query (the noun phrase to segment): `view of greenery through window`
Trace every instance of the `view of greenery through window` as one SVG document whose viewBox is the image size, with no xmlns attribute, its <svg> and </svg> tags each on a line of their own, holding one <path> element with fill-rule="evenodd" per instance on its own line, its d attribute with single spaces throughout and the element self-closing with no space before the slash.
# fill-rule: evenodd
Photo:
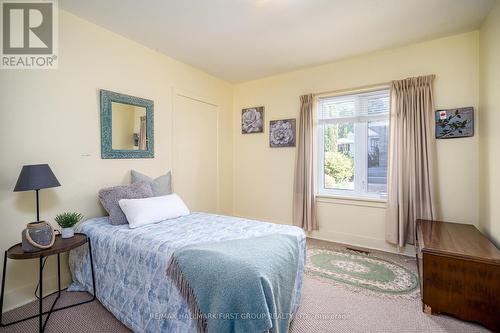
<svg viewBox="0 0 500 333">
<path fill-rule="evenodd" d="M 340 124 L 330 124 L 325 126 L 324 132 L 325 137 L 324 146 L 325 152 L 324 156 L 325 160 L 325 188 L 348 189 L 354 189 L 354 151 L 351 151 L 351 146 L 348 141 L 354 139 L 354 123 L 342 123 Z"/>
</svg>

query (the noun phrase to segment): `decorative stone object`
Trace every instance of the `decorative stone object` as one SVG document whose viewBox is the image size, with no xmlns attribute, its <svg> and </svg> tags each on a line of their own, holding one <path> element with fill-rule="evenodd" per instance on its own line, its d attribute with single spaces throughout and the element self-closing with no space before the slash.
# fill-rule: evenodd
<svg viewBox="0 0 500 333">
<path fill-rule="evenodd" d="M 55 239 L 55 235 L 54 231 L 52 227 L 47 221 L 43 221 L 28 223 L 26 228 L 22 232 L 22 247 L 23 251 L 28 252 L 34 252 L 50 248 L 54 243 Z"/>
</svg>

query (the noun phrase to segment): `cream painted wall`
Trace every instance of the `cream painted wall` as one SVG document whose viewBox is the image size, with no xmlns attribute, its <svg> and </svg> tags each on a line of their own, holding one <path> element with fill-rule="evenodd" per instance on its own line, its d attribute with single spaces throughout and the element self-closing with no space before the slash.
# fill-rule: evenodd
<svg viewBox="0 0 500 333">
<path fill-rule="evenodd" d="M 291 224 L 293 175 L 295 148 L 269 148 L 268 137 L 269 120 L 284 118 L 298 118 L 299 95 L 339 90 L 387 82 L 391 80 L 427 74 L 436 74 L 435 89 L 436 108 L 451 108 L 463 106 L 474 106 L 477 112 L 479 93 L 479 35 L 477 31 L 394 49 L 387 50 L 307 69 L 287 73 L 236 85 L 234 89 L 234 209 L 235 215 Z M 439 218 L 452 221 L 478 224 L 478 137 L 437 141 L 438 158 L 437 162 L 439 190 Z M 318 204 L 320 231 L 312 233 L 313 237 L 387 250 L 396 250 L 384 241 L 384 226 L 385 204 L 380 203 L 320 198 Z M 241 108 L 265 105 L 265 134 L 241 135 Z"/>
<path fill-rule="evenodd" d="M 480 228 L 500 247 L 500 165 L 500 133 L 497 126 L 500 122 L 500 5 L 498 1 L 480 31 L 480 41 L 481 47 L 480 51 L 481 75 L 480 87 L 481 93 L 481 112 L 480 123 L 481 127 L 480 138 L 480 172 L 481 176 L 480 197 Z"/>
<path fill-rule="evenodd" d="M 0 164 L 0 212 L 1 220 L 0 247 L 4 250 L 20 240 L 20 233 L 26 223 L 35 220 L 34 192 L 12 193 L 13 188 L 23 164 L 48 163 L 62 184 L 60 188 L 41 190 L 41 217 L 52 222 L 55 214 L 65 211 L 79 211 L 89 218 L 104 215 L 97 198 L 97 191 L 102 187 L 129 183 L 129 169 L 135 169 L 155 177 L 164 173 L 172 166 L 171 122 L 173 89 L 181 89 L 217 102 L 220 108 L 219 172 L 225 176 L 219 182 L 221 201 L 220 212 L 228 214 L 232 212 L 232 106 L 232 85 L 83 20 L 60 10 L 59 70 L 0 70 L 0 138 L 3 143 Z M 150 99 L 155 102 L 155 159 L 105 160 L 100 158 L 99 92 L 101 88 Z M 8 266 L 6 308 L 32 299 L 38 270 L 36 262 L 9 261 Z M 54 286 L 55 270 L 52 261 L 45 273 L 48 282 L 43 284 Z M 175 173 L 173 179 L 175 190 Z M 66 283 L 69 277 L 65 274 Z"/>
</svg>

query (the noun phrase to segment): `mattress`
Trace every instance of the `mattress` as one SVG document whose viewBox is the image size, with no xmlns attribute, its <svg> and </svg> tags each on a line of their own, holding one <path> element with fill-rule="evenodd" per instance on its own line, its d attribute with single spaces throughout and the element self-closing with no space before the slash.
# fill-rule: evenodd
<svg viewBox="0 0 500 333">
<path fill-rule="evenodd" d="M 291 310 L 295 313 L 300 303 L 306 250 L 306 241 L 304 232 L 300 228 L 240 218 L 203 213 L 193 213 L 189 215 L 134 229 L 130 229 L 127 225 L 112 226 L 108 222 L 108 217 L 90 219 L 79 225 L 77 231 L 84 233 L 91 239 L 94 263 L 97 297 L 101 303 L 123 323 L 135 332 L 164 332 L 175 333 L 196 332 L 196 324 L 189 311 L 187 304 L 166 276 L 167 264 L 172 254 L 176 249 L 192 244 L 249 238 L 275 234 L 287 234 L 297 237 L 300 253 Z M 92 280 L 87 246 L 82 246 L 70 252 L 69 261 L 73 282 L 67 290 L 71 291 L 92 291 Z"/>
</svg>

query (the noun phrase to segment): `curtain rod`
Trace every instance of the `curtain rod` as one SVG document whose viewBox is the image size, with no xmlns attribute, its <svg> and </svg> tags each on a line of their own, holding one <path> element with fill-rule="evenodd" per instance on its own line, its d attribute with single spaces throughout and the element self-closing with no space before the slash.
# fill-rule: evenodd
<svg viewBox="0 0 500 333">
<path fill-rule="evenodd" d="M 325 91 L 313 94 L 315 98 L 316 97 L 324 95 L 333 94 L 339 94 L 345 92 L 349 92 L 363 90 L 367 90 L 373 88 L 381 87 L 386 86 L 390 86 L 391 82 L 390 80 L 389 82 L 385 82 L 374 84 L 368 85 L 349 88 L 338 89 L 338 90 Z"/>
</svg>

